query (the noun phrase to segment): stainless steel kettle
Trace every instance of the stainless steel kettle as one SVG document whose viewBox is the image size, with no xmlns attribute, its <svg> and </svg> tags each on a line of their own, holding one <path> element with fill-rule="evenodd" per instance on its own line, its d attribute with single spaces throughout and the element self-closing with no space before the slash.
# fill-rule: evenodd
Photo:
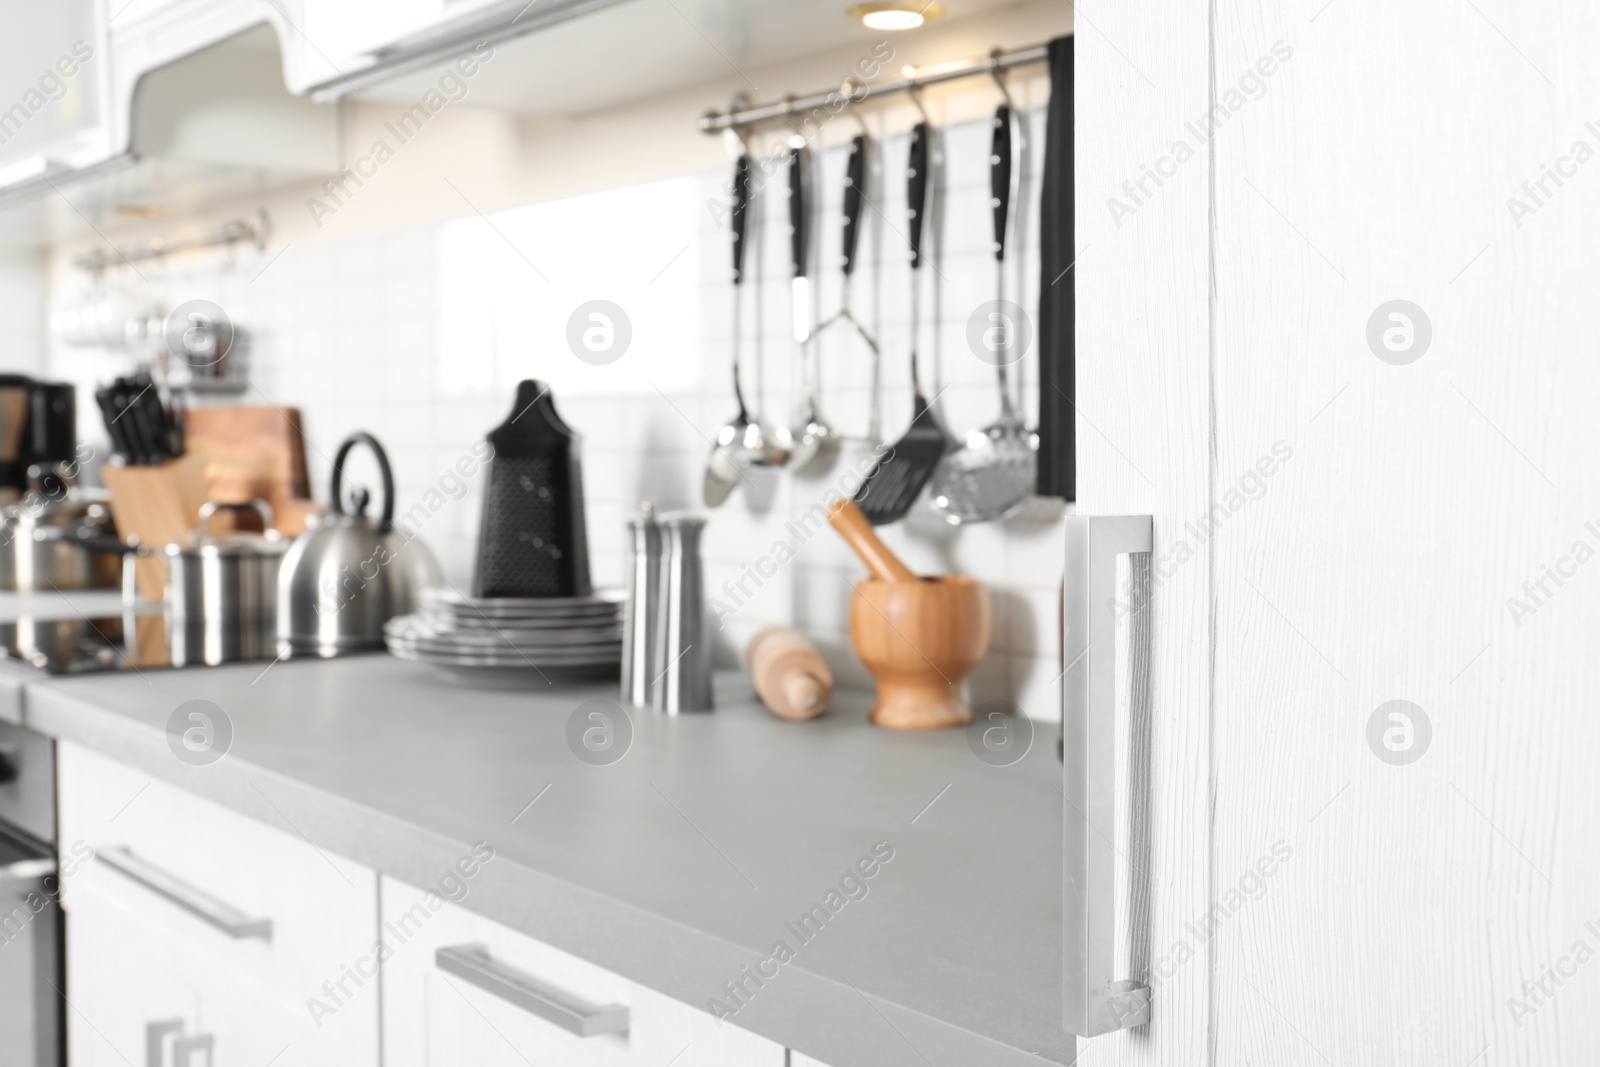
<svg viewBox="0 0 1600 1067">
<path fill-rule="evenodd" d="M 424 542 L 396 531 L 393 522 L 395 503 L 392 472 L 383 448 L 369 433 L 357 432 L 340 445 L 333 464 L 329 512 L 313 518 L 289 548 L 279 572 L 277 630 L 279 655 L 286 657 L 314 655 L 322 658 L 384 648 L 383 625 L 392 617 L 416 610 L 421 588 L 441 582 L 439 566 Z M 350 450 L 359 443 L 368 447 L 378 460 L 383 486 L 383 509 L 377 521 L 366 516 L 369 493 L 357 489 L 348 505 L 343 496 L 343 467 Z"/>
</svg>

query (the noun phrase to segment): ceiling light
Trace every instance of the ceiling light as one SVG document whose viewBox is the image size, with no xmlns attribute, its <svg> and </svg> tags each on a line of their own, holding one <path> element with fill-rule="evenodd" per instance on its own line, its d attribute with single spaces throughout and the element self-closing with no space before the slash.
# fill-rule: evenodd
<svg viewBox="0 0 1600 1067">
<path fill-rule="evenodd" d="M 925 3 L 918 0 L 890 0 L 886 2 L 863 4 L 851 8 L 848 13 L 869 28 L 877 30 L 894 31 L 914 29 L 943 14 L 943 7 L 937 3 Z"/>
</svg>

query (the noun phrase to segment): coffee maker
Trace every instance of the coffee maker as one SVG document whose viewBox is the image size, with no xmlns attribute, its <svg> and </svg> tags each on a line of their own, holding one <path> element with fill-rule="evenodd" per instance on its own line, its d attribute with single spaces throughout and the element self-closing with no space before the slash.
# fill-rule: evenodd
<svg viewBox="0 0 1600 1067">
<path fill-rule="evenodd" d="M 39 382 L 25 375 L 0 374 L 0 506 L 13 504 L 32 488 L 52 497 L 61 495 L 65 488 L 62 467 L 74 460 L 77 441 L 75 387 L 69 383 Z"/>
</svg>

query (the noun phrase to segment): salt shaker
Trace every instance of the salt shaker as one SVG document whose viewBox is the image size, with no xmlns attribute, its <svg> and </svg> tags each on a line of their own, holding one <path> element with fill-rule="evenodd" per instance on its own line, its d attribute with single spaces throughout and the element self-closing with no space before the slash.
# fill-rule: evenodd
<svg viewBox="0 0 1600 1067">
<path fill-rule="evenodd" d="M 683 513 L 664 514 L 659 520 L 662 544 L 654 667 L 658 676 L 652 695 L 652 708 L 667 715 L 713 709 L 710 639 L 706 616 L 700 542 L 706 519 L 700 516 Z"/>
<path fill-rule="evenodd" d="M 628 520 L 629 542 L 626 568 L 628 593 L 624 622 L 621 670 L 621 700 L 637 707 L 650 707 L 652 703 L 652 687 L 657 675 L 656 654 L 662 548 L 661 529 L 651 502 L 641 504 L 641 513 Z"/>
</svg>

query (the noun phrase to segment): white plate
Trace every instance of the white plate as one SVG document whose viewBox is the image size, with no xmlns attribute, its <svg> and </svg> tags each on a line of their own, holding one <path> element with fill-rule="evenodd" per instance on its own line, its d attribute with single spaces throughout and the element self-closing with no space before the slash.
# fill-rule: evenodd
<svg viewBox="0 0 1600 1067">
<path fill-rule="evenodd" d="M 461 616 L 476 617 L 491 616 L 547 617 L 592 613 L 602 614 L 619 611 L 626 599 L 623 589 L 599 590 L 587 597 L 553 598 L 473 598 L 464 596 L 453 589 L 437 587 L 423 589 L 420 600 L 422 607 Z"/>
<path fill-rule="evenodd" d="M 620 665 L 620 649 L 614 651 L 531 655 L 524 657 L 514 654 L 499 656 L 473 656 L 448 654 L 410 648 L 402 645 L 391 644 L 388 651 L 396 657 L 441 667 L 513 669 L 525 671 L 547 667 Z"/>
</svg>

